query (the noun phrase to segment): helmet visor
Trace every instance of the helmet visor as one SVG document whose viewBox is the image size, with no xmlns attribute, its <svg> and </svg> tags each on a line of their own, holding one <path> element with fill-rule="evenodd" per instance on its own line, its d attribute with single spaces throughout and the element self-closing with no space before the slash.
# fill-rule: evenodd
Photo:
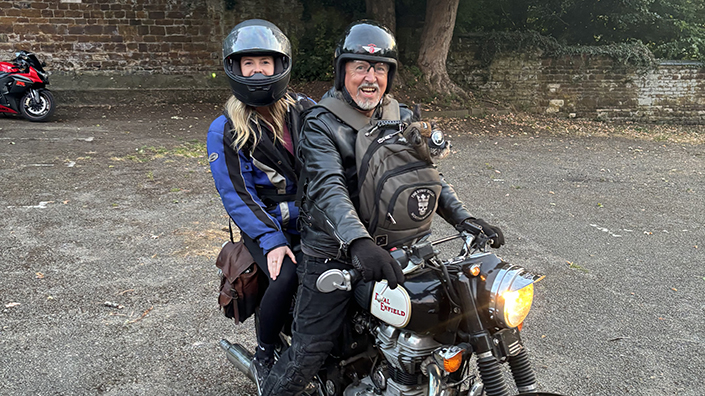
<svg viewBox="0 0 705 396">
<path fill-rule="evenodd" d="M 280 31 L 267 26 L 258 25 L 237 27 L 226 37 L 223 43 L 223 58 L 238 54 L 261 54 L 276 53 L 290 57 L 291 50 L 290 43 L 287 37 Z"/>
</svg>

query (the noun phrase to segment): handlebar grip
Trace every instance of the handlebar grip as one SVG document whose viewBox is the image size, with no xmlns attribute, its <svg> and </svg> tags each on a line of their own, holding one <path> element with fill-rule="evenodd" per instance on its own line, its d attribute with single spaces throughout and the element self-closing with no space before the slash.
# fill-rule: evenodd
<svg viewBox="0 0 705 396">
<path fill-rule="evenodd" d="M 360 272 L 353 268 L 346 271 L 349 273 L 351 282 L 353 285 L 363 278 Z"/>
<path fill-rule="evenodd" d="M 407 251 L 403 249 L 398 249 L 396 248 L 388 252 L 392 257 L 401 268 L 403 271 L 408 265 L 409 261 L 409 257 Z M 363 279 L 362 275 L 359 271 L 354 268 L 346 270 L 349 274 L 351 279 L 351 283 L 354 284 Z"/>
<path fill-rule="evenodd" d="M 477 235 L 483 232 L 483 229 L 479 226 L 471 222 L 466 221 L 462 223 L 461 222 L 460 231 L 464 230 L 473 234 L 473 235 Z"/>
</svg>

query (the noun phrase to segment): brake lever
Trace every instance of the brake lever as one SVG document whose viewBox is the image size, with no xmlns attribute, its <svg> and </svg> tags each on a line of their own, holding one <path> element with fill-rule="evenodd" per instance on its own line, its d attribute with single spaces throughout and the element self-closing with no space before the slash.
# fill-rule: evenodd
<svg viewBox="0 0 705 396">
<path fill-rule="evenodd" d="M 493 238 L 481 232 L 473 239 L 471 246 L 476 251 L 485 252 L 488 244 L 491 245 L 493 242 Z M 496 237 L 496 234 L 492 235 Z"/>
</svg>

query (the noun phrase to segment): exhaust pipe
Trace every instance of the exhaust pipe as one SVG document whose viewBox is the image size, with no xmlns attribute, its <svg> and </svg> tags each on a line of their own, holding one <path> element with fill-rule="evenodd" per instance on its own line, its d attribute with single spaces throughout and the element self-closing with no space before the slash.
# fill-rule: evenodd
<svg viewBox="0 0 705 396">
<path fill-rule="evenodd" d="M 242 346 L 236 343 L 231 343 L 223 338 L 219 344 L 226 353 L 227 358 L 237 369 L 248 377 L 251 381 L 256 382 L 254 376 L 250 370 L 250 366 L 254 355 Z"/>
<path fill-rule="evenodd" d="M 427 366 L 429 380 L 428 393 L 429 396 L 440 396 L 443 390 L 442 385 L 442 374 L 440 368 L 434 363 L 432 363 Z"/>
</svg>

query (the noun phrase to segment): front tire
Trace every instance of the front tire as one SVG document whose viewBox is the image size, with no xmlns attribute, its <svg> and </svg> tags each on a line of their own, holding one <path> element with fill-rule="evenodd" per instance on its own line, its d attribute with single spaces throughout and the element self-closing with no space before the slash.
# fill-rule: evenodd
<svg viewBox="0 0 705 396">
<path fill-rule="evenodd" d="M 20 111 L 23 117 L 33 122 L 39 122 L 44 121 L 50 117 L 54 112 L 56 108 L 56 103 L 52 93 L 47 90 L 38 90 L 39 102 L 34 104 L 30 92 L 29 92 L 23 96 L 20 102 Z"/>
</svg>

